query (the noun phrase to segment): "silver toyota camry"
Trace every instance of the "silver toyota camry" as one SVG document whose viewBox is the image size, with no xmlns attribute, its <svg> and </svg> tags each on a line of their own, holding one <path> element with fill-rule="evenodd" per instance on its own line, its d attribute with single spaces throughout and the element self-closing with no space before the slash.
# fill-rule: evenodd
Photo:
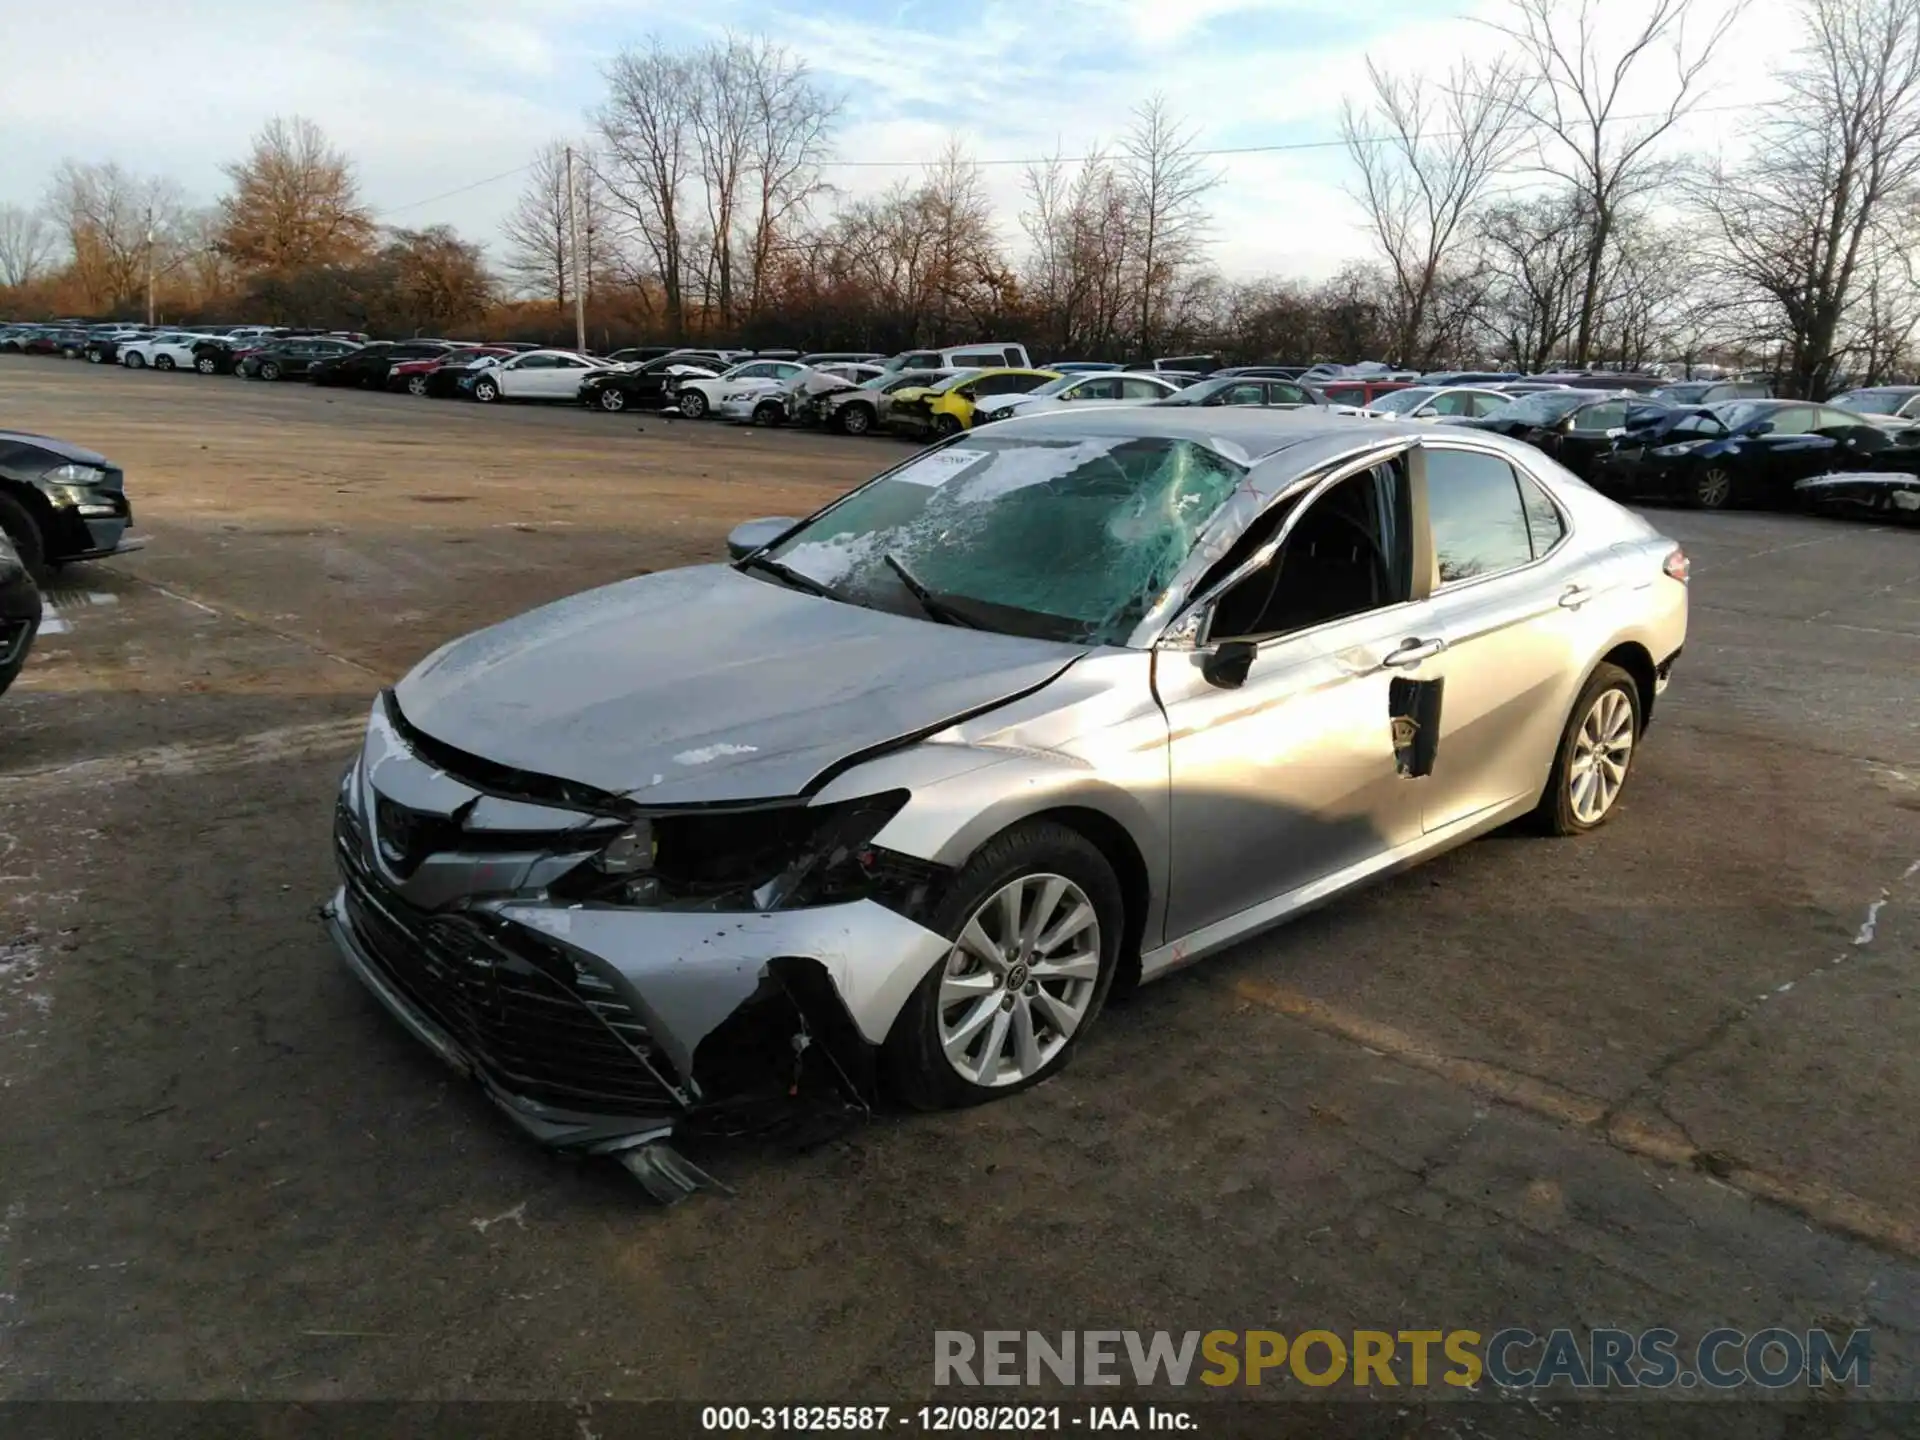
<svg viewBox="0 0 1920 1440">
<path fill-rule="evenodd" d="M 1525 816 L 1551 835 L 1589 831 L 1613 815 L 1686 632 L 1688 565 L 1678 546 L 1529 447 L 1489 433 L 1299 412 L 1121 408 L 1010 420 L 918 454 L 805 519 L 753 521 L 730 539 L 731 562 L 657 573 L 573 596 L 442 647 L 379 699 L 338 801 L 331 933 L 349 965 L 400 1020 L 546 1143 L 668 1163 L 676 1132 L 749 1129 L 771 1108 L 816 1090 L 938 1108 L 1010 1094 L 1060 1071 L 1114 992 L 1200 958 L 1368 880 Z"/>
</svg>

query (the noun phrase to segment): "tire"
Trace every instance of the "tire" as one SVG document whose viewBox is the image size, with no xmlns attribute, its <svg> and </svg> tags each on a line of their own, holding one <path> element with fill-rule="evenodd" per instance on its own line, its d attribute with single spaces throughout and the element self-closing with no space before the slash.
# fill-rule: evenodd
<svg viewBox="0 0 1920 1440">
<path fill-rule="evenodd" d="M 1586 833 L 1605 823 L 1616 812 L 1619 798 L 1630 778 L 1634 753 L 1644 726 L 1639 689 L 1632 676 L 1615 665 L 1602 662 L 1587 680 L 1572 708 L 1534 817 L 1537 827 L 1549 835 L 1568 836 Z M 1592 756 L 1596 740 L 1612 761 L 1606 765 L 1581 761 Z M 1580 788 L 1582 774 L 1594 776 L 1582 800 Z M 1601 787 L 1597 796 L 1591 786 Z"/>
<path fill-rule="evenodd" d="M 271 382 L 278 381 L 281 377 L 282 371 L 280 365 L 273 361 L 264 361 L 258 367 L 258 375 L 261 380 Z"/>
<path fill-rule="evenodd" d="M 174 360 L 168 356 L 162 355 L 155 358 L 154 367 L 157 371 L 170 372 L 176 368 Z"/>
<path fill-rule="evenodd" d="M 1116 971 L 1126 912 L 1118 880 L 1101 852 L 1079 832 L 1057 822 L 1037 821 L 1016 826 L 983 845 L 948 884 L 925 923 L 940 934 L 954 938 L 953 947 L 915 988 L 885 1041 L 884 1060 L 894 1092 L 919 1110 L 962 1107 L 1014 1094 L 1060 1072 L 1100 1012 Z M 1011 931 L 1000 905 L 1010 890 L 1025 924 L 1051 896 L 1048 928 L 1057 927 L 1085 907 L 1092 919 L 1056 941 L 1045 957 L 1023 947 L 1009 960 L 996 946 L 984 946 L 1001 957 L 991 962 L 959 938 L 968 933 L 988 943 Z M 1023 1057 L 1019 1040 L 1023 1024 L 1031 1045 Z M 1055 975 L 1040 967 L 1066 967 Z"/>
<path fill-rule="evenodd" d="M 785 407 L 776 401 L 758 403 L 752 414 L 752 423 L 757 426 L 777 426 L 784 423 L 786 416 Z"/>
<path fill-rule="evenodd" d="M 406 388 L 408 393 L 416 397 L 425 397 L 428 392 L 428 384 L 426 376 L 422 374 L 416 374 L 407 377 Z"/>
<path fill-rule="evenodd" d="M 1734 493 L 1733 475 L 1724 464 L 1710 463 L 1693 470 L 1687 480 L 1685 498 L 1691 508 L 1706 510 L 1718 510 L 1726 508 L 1731 504 Z"/>
<path fill-rule="evenodd" d="M 836 425 L 845 434 L 855 436 L 868 434 L 873 428 L 876 416 L 872 406 L 859 403 L 851 403 L 840 408 L 836 415 Z"/>
<path fill-rule="evenodd" d="M 493 403 L 499 399 L 499 390 L 496 382 L 489 378 L 483 377 L 476 381 L 472 391 L 474 399 L 481 403 Z"/>
<path fill-rule="evenodd" d="M 0 492 L 0 532 L 4 532 L 27 570 L 37 578 L 46 575 L 46 553 L 44 537 L 36 518 L 18 501 Z"/>
<path fill-rule="evenodd" d="M 602 410 L 611 413 L 618 413 L 625 410 L 627 403 L 627 398 L 624 392 L 615 388 L 610 387 L 599 390 L 597 404 Z"/>
<path fill-rule="evenodd" d="M 136 351 L 125 355 L 123 362 L 127 368 L 136 370 L 144 367 L 146 363 L 144 357 Z"/>
<path fill-rule="evenodd" d="M 964 427 L 957 418 L 949 414 L 938 414 L 932 420 L 932 434 L 935 439 L 945 439 L 960 433 Z"/>
<path fill-rule="evenodd" d="M 89 346 L 85 352 L 85 358 L 89 363 L 98 365 L 104 363 L 104 355 L 98 346 Z"/>
<path fill-rule="evenodd" d="M 705 418 L 709 410 L 709 404 L 704 394 L 697 390 L 683 390 L 677 397 L 681 415 L 688 420 L 699 420 Z"/>
<path fill-rule="evenodd" d="M 196 359 L 195 364 L 196 371 L 202 375 L 213 375 L 217 373 L 218 365 L 214 358 L 210 356 L 203 356 Z"/>
</svg>

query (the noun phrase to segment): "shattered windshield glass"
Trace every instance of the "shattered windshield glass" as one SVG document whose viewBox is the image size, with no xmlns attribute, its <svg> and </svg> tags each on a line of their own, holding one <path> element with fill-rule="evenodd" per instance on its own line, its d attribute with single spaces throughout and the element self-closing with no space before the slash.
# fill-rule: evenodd
<svg viewBox="0 0 1920 1440">
<path fill-rule="evenodd" d="M 903 567 L 951 622 L 1009 633 L 1095 644 L 1121 644 L 1191 551 L 1198 536 L 1245 475 L 1244 467 L 1197 442 L 1157 437 L 1100 436 L 1056 439 L 969 436 L 965 442 L 929 452 L 852 495 L 765 555 L 841 600 L 909 614 L 930 613 L 900 573 Z"/>
</svg>

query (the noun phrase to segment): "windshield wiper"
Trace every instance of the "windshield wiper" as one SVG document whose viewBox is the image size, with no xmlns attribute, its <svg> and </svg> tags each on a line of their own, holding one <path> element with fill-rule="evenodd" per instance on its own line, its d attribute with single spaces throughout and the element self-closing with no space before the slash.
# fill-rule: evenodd
<svg viewBox="0 0 1920 1440">
<path fill-rule="evenodd" d="M 819 597 L 837 600 L 842 598 L 829 587 L 807 575 L 777 560 L 756 553 L 737 562 L 736 568 L 744 570 L 751 568 L 762 569 L 794 588 Z"/>
<path fill-rule="evenodd" d="M 983 628 L 977 623 L 934 595 L 924 584 L 915 578 L 905 565 L 890 551 L 881 558 L 891 568 L 929 617 L 937 622 L 973 629 Z"/>
</svg>

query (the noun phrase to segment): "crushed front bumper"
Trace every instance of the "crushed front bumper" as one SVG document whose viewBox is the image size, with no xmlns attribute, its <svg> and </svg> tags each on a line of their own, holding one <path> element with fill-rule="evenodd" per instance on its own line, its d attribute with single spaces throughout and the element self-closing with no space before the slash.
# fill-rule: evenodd
<svg viewBox="0 0 1920 1440">
<path fill-rule="evenodd" d="M 453 852 L 434 855 L 403 878 L 390 867 L 374 828 L 392 808 L 356 764 L 336 808 L 335 851 L 342 884 L 324 909 L 327 928 L 345 963 L 410 1032 L 454 1068 L 472 1077 L 530 1136 L 551 1147 L 599 1152 L 624 1150 L 670 1135 L 759 1128 L 747 1118 L 789 1108 L 805 1069 L 855 1091 L 912 988 L 946 955 L 951 942 L 881 904 L 867 900 L 764 913 L 730 913 L 570 903 L 549 898 L 544 886 L 581 857 L 507 852 L 483 842 L 463 855 L 454 814 L 466 805 L 457 779 L 387 750 L 386 773 L 398 762 L 423 773 L 403 775 L 400 785 L 416 803 L 432 791 L 447 811 Z M 368 753 L 392 743 L 376 719 Z"/>
</svg>

